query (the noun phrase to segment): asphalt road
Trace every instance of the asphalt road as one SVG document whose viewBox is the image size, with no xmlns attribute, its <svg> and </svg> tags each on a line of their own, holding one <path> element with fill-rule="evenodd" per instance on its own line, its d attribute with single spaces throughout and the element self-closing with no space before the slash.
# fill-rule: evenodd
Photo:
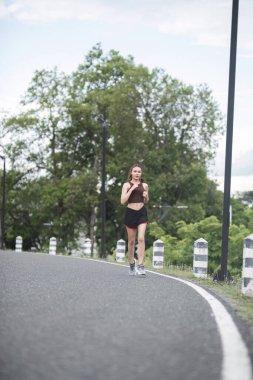
<svg viewBox="0 0 253 380">
<path fill-rule="evenodd" d="M 148 273 L 146 278 L 128 277 L 128 268 L 84 259 L 29 253 L 0 252 L 0 368 L 1 380 L 35 380 L 39 379 L 52 380 L 179 380 L 221 380 L 222 349 L 220 337 L 212 311 L 208 303 L 191 288 L 174 280 Z"/>
</svg>

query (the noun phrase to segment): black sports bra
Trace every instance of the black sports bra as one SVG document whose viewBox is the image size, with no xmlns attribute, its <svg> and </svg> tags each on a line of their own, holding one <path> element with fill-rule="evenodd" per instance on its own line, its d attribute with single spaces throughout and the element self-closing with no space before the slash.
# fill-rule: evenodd
<svg viewBox="0 0 253 380">
<path fill-rule="evenodd" d="M 136 189 L 134 189 L 128 199 L 128 204 L 131 203 L 144 203 L 143 193 L 145 190 L 142 183 L 140 183 Z M 130 181 L 130 185 L 131 185 L 128 191 L 130 190 L 133 185 Z"/>
</svg>

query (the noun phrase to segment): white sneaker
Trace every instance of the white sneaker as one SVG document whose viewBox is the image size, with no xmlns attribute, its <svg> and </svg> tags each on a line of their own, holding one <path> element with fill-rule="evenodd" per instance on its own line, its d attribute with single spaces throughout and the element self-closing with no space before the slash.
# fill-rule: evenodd
<svg viewBox="0 0 253 380">
<path fill-rule="evenodd" d="M 135 261 L 132 265 L 130 262 L 129 267 L 129 275 L 133 275 L 132 276 L 136 274 L 136 272 Z"/>
<path fill-rule="evenodd" d="M 142 277 L 145 277 L 146 275 L 145 269 L 143 264 L 139 264 L 138 266 L 137 264 L 136 270 L 136 274 Z"/>
</svg>

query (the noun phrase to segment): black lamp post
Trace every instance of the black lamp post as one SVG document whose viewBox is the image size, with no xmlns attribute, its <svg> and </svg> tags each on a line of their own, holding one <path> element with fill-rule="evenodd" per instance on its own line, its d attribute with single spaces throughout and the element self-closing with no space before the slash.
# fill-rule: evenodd
<svg viewBox="0 0 253 380">
<path fill-rule="evenodd" d="M 230 202 L 231 172 L 232 156 L 233 128 L 234 106 L 235 81 L 236 65 L 237 34 L 238 24 L 238 16 L 239 0 L 233 0 L 232 17 L 231 35 L 230 58 L 229 83 L 228 96 L 227 121 L 226 151 L 225 166 L 224 190 L 223 213 L 222 236 L 221 263 L 221 270 L 219 278 L 222 281 L 224 281 L 227 275 L 227 266 L 228 246 L 229 224 L 230 220 L 229 216 Z"/>
<path fill-rule="evenodd" d="M 3 161 L 4 165 L 3 166 L 3 175 L 1 179 L 2 181 L 2 204 L 1 221 L 1 249 L 4 249 L 5 247 L 5 188 L 6 176 L 6 172 L 5 157 L 0 155 L 0 157 Z"/>
<path fill-rule="evenodd" d="M 101 123 L 102 129 L 102 168 L 101 189 L 101 218 L 102 216 L 101 225 L 101 257 L 105 258 L 106 256 L 106 238 L 105 234 L 106 212 L 106 153 L 107 131 L 107 124 L 108 124 L 103 114 L 100 114 L 99 118 Z"/>
</svg>

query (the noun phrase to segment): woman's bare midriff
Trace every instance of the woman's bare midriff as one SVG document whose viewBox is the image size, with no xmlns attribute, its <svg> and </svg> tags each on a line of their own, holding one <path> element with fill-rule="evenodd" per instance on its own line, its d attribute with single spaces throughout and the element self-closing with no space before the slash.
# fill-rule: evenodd
<svg viewBox="0 0 253 380">
<path fill-rule="evenodd" d="M 128 204 L 128 205 L 127 207 L 133 210 L 136 210 L 137 211 L 141 209 L 144 205 L 144 203 L 140 202 L 142 203 L 132 203 Z"/>
</svg>

